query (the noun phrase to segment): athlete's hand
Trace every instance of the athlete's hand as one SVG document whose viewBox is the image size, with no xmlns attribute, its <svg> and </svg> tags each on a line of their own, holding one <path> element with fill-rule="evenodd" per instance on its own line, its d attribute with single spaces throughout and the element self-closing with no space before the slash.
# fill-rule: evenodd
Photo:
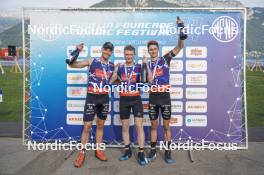
<svg viewBox="0 0 264 175">
<path fill-rule="evenodd" d="M 76 46 L 77 49 L 81 51 L 82 51 L 84 47 L 84 43 L 80 43 L 80 44 Z"/>
<path fill-rule="evenodd" d="M 181 17 L 177 16 L 177 18 L 176 23 L 178 28 L 184 28 L 184 21 L 179 18 Z"/>
<path fill-rule="evenodd" d="M 188 34 L 187 36 L 185 28 L 181 28 L 180 31 L 180 36 L 179 34 L 180 40 L 184 40 L 188 38 Z"/>
<path fill-rule="evenodd" d="M 180 40 L 184 40 L 188 38 L 188 34 L 187 36 L 186 31 L 184 27 L 184 21 L 180 19 L 180 18 L 178 15 L 176 22 L 177 26 L 180 31 L 179 38 L 180 36 Z"/>
<path fill-rule="evenodd" d="M 79 53 L 83 50 L 84 46 L 84 44 L 82 43 L 78 45 L 77 45 L 75 50 L 72 52 L 71 52 L 70 56 L 66 59 L 66 63 L 70 65 L 74 63 L 77 59 L 79 55 Z"/>
</svg>

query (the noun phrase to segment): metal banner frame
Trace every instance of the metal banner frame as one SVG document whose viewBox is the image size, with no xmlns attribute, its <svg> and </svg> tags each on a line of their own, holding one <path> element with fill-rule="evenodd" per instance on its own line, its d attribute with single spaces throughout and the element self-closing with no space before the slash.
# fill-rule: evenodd
<svg viewBox="0 0 264 175">
<path fill-rule="evenodd" d="M 31 53 L 30 44 L 30 36 L 28 32 L 28 27 L 27 27 L 30 23 L 29 16 L 31 12 L 44 11 L 76 11 L 133 11 L 131 12 L 140 11 L 195 11 L 218 12 L 241 12 L 243 15 L 243 30 L 241 36 L 241 42 L 243 42 L 242 47 L 243 53 L 243 60 L 241 68 L 243 75 L 241 75 L 243 79 L 243 84 L 241 85 L 243 92 L 242 91 L 243 100 L 242 115 L 243 121 L 241 129 L 243 133 L 243 144 L 236 147 L 239 149 L 248 149 L 248 129 L 247 110 L 246 77 L 246 27 L 247 8 L 94 8 L 80 9 L 68 8 L 64 9 L 50 8 L 22 8 L 22 25 L 23 47 L 23 128 L 22 132 L 23 138 L 23 144 L 27 146 L 30 139 L 30 115 L 31 111 L 30 106 L 30 102 L 31 98 L 30 93 L 30 57 Z M 117 144 L 113 142 L 107 145 L 107 147 L 121 147 L 121 144 Z M 48 142 L 43 143 L 47 144 Z"/>
</svg>

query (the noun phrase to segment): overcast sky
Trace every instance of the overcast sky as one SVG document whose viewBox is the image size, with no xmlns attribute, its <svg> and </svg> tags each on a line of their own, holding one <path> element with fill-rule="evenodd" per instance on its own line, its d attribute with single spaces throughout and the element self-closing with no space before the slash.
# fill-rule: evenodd
<svg viewBox="0 0 264 175">
<path fill-rule="evenodd" d="M 264 0 L 239 0 L 247 7 L 264 7 Z"/>
<path fill-rule="evenodd" d="M 9 10 L 13 11 L 21 9 L 23 7 L 44 7 L 63 8 L 71 7 L 78 8 L 87 8 L 94 4 L 99 2 L 103 0 L 0 0 L 0 10 L 5 10 L 3 11 Z"/>
<path fill-rule="evenodd" d="M 83 8 L 87 8 L 94 4 L 99 2 L 103 0 L 0 0 L 0 10 L 3 11 L 15 11 L 20 9 L 23 7 L 53 7 L 64 8 L 68 7 Z M 250 7 L 264 7 L 264 0 L 240 0 L 245 6 Z"/>
</svg>

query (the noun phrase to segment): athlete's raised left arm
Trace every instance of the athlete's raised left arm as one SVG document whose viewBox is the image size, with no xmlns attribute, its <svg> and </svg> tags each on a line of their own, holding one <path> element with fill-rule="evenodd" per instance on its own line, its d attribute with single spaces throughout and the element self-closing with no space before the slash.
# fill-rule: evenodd
<svg viewBox="0 0 264 175">
<path fill-rule="evenodd" d="M 169 52 L 163 56 L 166 60 L 168 64 L 170 63 L 171 59 L 177 55 L 181 50 L 182 48 L 183 50 L 184 44 L 184 40 L 188 38 L 188 37 L 185 31 L 184 26 L 184 22 L 178 17 L 177 16 L 177 21 L 176 21 L 178 29 L 180 30 L 180 32 L 177 46 L 174 48 Z"/>
</svg>

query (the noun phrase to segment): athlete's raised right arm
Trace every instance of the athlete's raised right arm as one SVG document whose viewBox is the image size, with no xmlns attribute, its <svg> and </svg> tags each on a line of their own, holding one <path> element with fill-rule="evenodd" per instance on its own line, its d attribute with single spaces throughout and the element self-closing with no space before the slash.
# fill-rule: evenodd
<svg viewBox="0 0 264 175">
<path fill-rule="evenodd" d="M 71 64 L 68 65 L 72 68 L 83 68 L 87 66 L 89 67 L 91 64 L 92 60 L 90 59 L 85 59 L 87 60 L 79 61 L 75 61 Z"/>
<path fill-rule="evenodd" d="M 181 50 L 183 49 L 184 45 L 184 39 L 185 41 L 188 37 L 188 36 L 185 31 L 184 24 L 184 23 L 178 16 L 177 18 L 177 22 L 176 20 L 177 26 L 180 32 L 178 41 L 178 45 L 169 52 L 163 56 L 169 65 L 171 60 L 171 59 L 177 55 L 178 55 Z"/>
</svg>

